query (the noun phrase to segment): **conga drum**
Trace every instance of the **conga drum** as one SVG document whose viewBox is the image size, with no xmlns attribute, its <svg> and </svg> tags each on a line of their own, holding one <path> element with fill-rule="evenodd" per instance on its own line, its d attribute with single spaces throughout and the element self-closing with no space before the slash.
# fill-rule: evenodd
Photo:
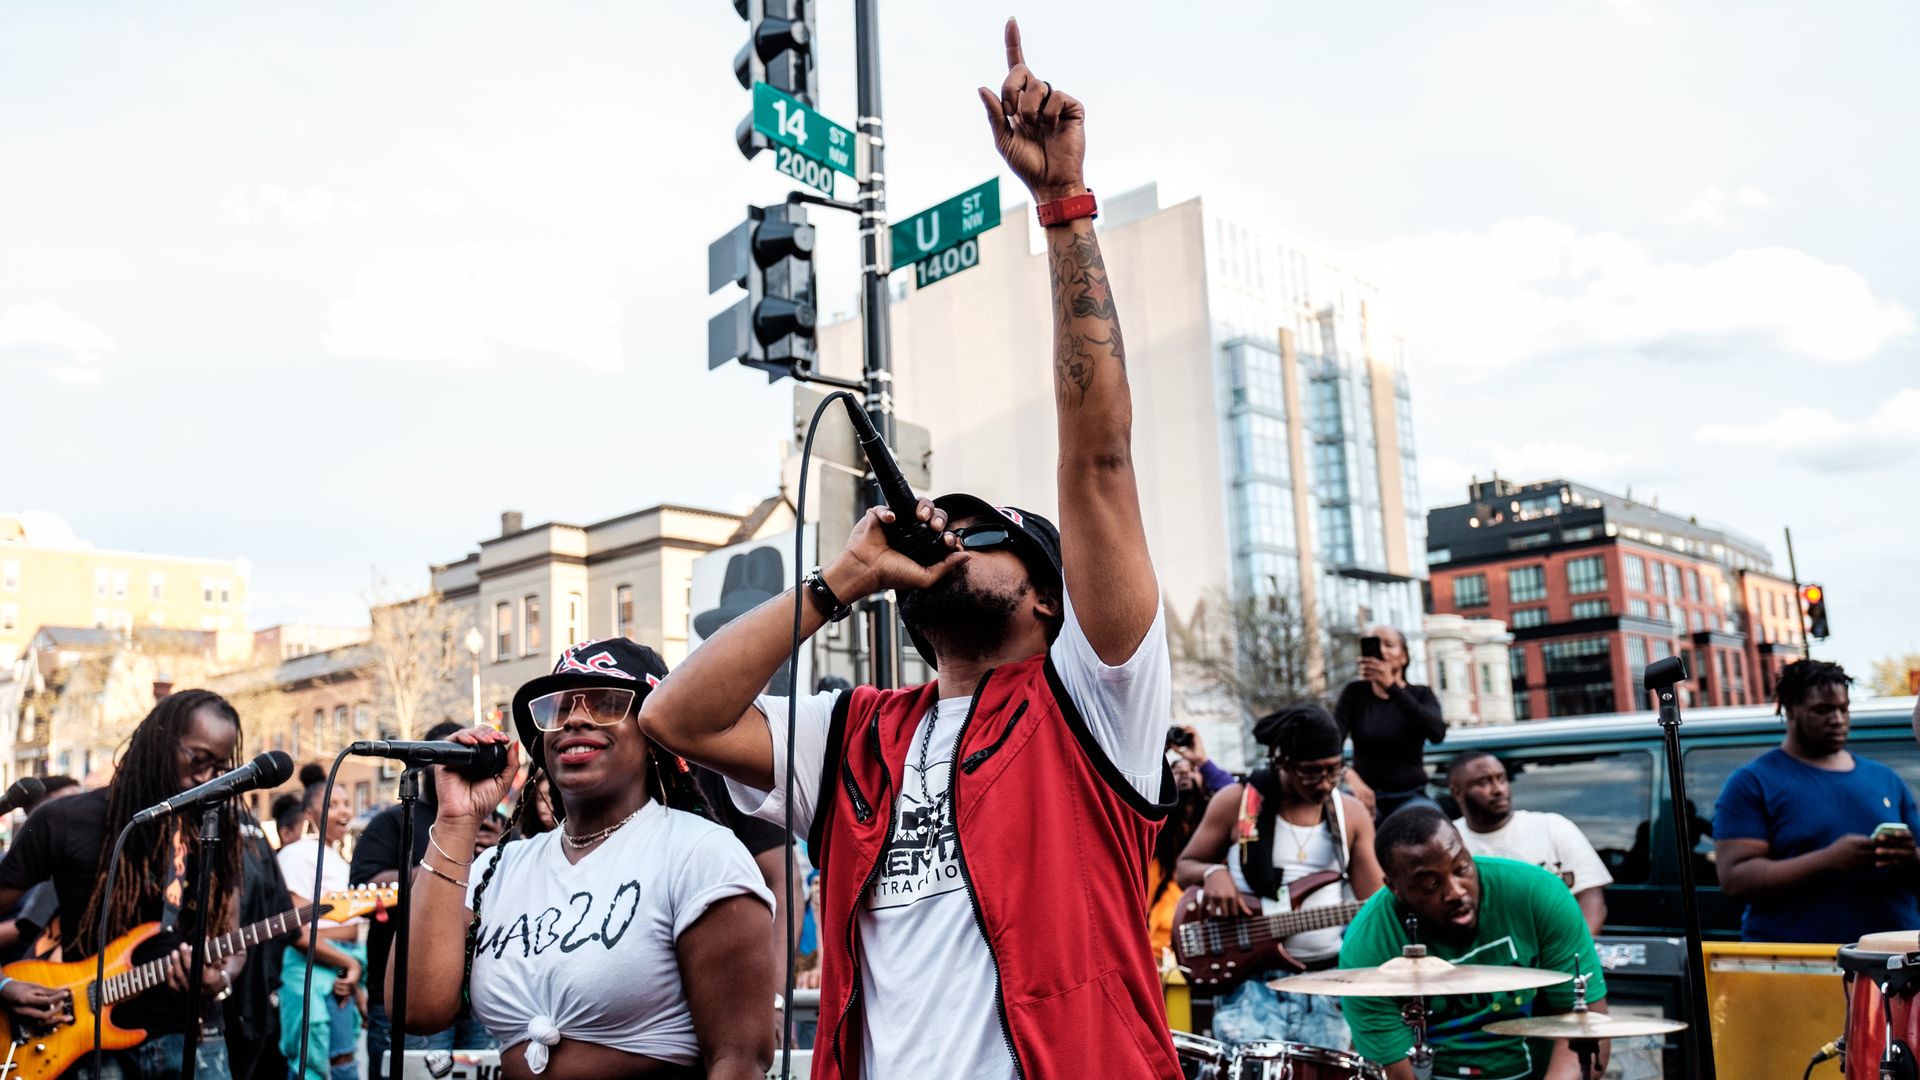
<svg viewBox="0 0 1920 1080">
<path fill-rule="evenodd" d="M 1912 1075 L 1916 1050 L 1920 1050 L 1920 1009 L 1915 1008 L 1915 997 L 1920 994 L 1920 931 L 1903 931 L 1870 935 L 1851 946 L 1840 948 L 1837 960 L 1842 971 L 1848 1018 L 1843 1063 L 1845 1080 L 1880 1080 L 1883 1059 L 1903 1063 L 1893 1075 Z"/>
</svg>

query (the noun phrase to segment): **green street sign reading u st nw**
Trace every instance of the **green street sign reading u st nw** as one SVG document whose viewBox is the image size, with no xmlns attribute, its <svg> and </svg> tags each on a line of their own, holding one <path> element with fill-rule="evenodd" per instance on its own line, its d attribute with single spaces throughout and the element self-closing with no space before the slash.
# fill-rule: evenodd
<svg viewBox="0 0 1920 1080">
<path fill-rule="evenodd" d="M 1001 224 L 998 177 L 920 213 L 899 221 L 891 227 L 891 266 L 902 267 L 931 259 Z M 945 273 L 965 268 L 956 264 Z M 977 251 L 967 266 L 977 263 Z"/>
<path fill-rule="evenodd" d="M 752 127 L 768 139 L 832 170 L 853 177 L 855 173 L 853 160 L 855 137 L 852 131 L 833 122 L 793 97 L 765 83 L 755 83 L 753 87 Z M 788 169 L 780 170 L 812 183 L 808 178 Z M 830 191 L 831 177 L 825 185 Z"/>
</svg>

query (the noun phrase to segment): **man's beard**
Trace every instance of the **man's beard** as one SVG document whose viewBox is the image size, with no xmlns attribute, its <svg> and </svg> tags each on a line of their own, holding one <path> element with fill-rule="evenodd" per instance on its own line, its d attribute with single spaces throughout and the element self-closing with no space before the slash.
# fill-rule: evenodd
<svg viewBox="0 0 1920 1080">
<path fill-rule="evenodd" d="M 1020 597 L 995 594 L 973 586 L 968 579 L 968 567 L 962 564 L 929 588 L 905 592 L 899 597 L 900 615 L 905 622 L 935 645 L 938 652 L 949 655 L 983 655 L 997 647 L 1006 634 L 1009 623 L 1020 609 Z"/>
</svg>

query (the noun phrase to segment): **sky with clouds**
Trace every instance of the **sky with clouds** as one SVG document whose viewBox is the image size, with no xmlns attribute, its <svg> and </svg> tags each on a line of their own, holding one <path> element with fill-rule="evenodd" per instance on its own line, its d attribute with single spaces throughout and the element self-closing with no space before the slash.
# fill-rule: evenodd
<svg viewBox="0 0 1920 1080">
<path fill-rule="evenodd" d="M 0 382 L 11 454 L 0 507 L 54 510 L 100 546 L 250 558 L 256 621 L 349 621 L 374 574 L 405 580 L 469 550 L 512 507 L 537 520 L 589 521 L 660 501 L 739 507 L 774 486 L 789 392 L 746 370 L 705 370 L 705 248 L 753 203 L 786 189 L 766 158 L 743 162 L 731 139 L 749 101 L 730 73 L 745 28 L 725 0 L 646 4 L 344 3 L 309 9 L 226 3 L 27 3 L 0 6 Z M 1919 646 L 1920 268 L 1920 146 L 1910 114 L 1920 83 L 1908 54 L 1920 12 L 1901 0 L 1846 6 L 1641 0 L 1520 0 L 1442 5 L 1033 1 L 1019 8 L 1033 67 L 1087 101 L 1093 186 L 1111 192 L 1158 180 L 1165 202 L 1192 195 L 1371 274 L 1407 338 L 1426 501 L 1457 502 L 1470 475 L 1569 476 L 1734 527 L 1773 545 L 1791 524 L 1804 574 L 1829 585 L 1835 654 L 1850 663 Z M 972 88 L 1002 75 L 998 9 L 917 3 L 888 5 L 883 17 L 891 202 L 898 212 L 927 206 L 999 171 Z M 819 18 L 824 112 L 853 119 L 851 4 L 824 0 Z M 825 223 L 820 260 L 825 308 L 855 305 L 851 227 Z"/>
</svg>

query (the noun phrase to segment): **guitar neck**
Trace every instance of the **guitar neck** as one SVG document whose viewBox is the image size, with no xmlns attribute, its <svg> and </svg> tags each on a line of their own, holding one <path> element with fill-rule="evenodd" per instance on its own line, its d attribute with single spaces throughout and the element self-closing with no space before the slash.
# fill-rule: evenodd
<svg viewBox="0 0 1920 1080">
<path fill-rule="evenodd" d="M 206 941 L 205 956 L 206 963 L 218 963 L 250 947 L 257 946 L 293 932 L 313 921 L 319 909 L 319 904 L 310 904 L 303 908 L 284 912 Z M 166 967 L 169 958 L 161 958 L 136 966 L 125 972 L 106 978 L 106 1004 L 114 1004 L 166 982 Z"/>
<path fill-rule="evenodd" d="M 1263 917 L 1273 938 L 1285 940 L 1297 933 L 1345 925 L 1351 921 L 1363 905 L 1361 901 L 1350 901 L 1326 906 L 1310 908 Z"/>
</svg>

